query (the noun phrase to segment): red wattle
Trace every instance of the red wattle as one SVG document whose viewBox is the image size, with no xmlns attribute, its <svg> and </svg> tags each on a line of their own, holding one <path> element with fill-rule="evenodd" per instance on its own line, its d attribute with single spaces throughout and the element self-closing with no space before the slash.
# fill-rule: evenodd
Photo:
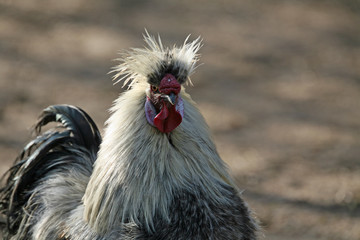
<svg viewBox="0 0 360 240">
<path fill-rule="evenodd" d="M 160 113 L 155 116 L 154 120 L 154 124 L 160 131 L 164 133 L 168 133 L 175 129 L 178 125 L 179 126 L 182 121 L 182 117 L 180 113 L 176 111 L 176 109 L 174 105 L 173 105 L 168 109 L 165 103 L 165 101 L 161 110 Z"/>
</svg>

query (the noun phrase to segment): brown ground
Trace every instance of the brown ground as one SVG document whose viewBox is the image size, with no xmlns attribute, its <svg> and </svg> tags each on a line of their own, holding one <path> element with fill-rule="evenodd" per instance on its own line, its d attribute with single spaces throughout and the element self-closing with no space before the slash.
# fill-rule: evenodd
<svg viewBox="0 0 360 240">
<path fill-rule="evenodd" d="M 145 28 L 154 33 L 160 33 L 165 43 L 181 43 L 190 32 L 193 39 L 200 34 L 204 40 L 204 46 L 201 51 L 203 64 L 192 77 L 195 86 L 188 90 L 198 103 L 212 130 L 220 153 L 228 163 L 240 187 L 245 190 L 244 195 L 262 223 L 266 239 L 277 240 L 360 240 L 360 0 L 321 0 L 317 1 L 273 0 L 224 0 L 174 1 L 110 0 L 106 1 L 84 0 L 43 1 L 37 0 L 11 0 L 0 3 L 0 144 L 1 174 L 7 168 L 22 147 L 30 137 L 29 130 L 42 109 L 50 104 L 67 103 L 81 106 L 94 118 L 100 129 L 108 115 L 107 110 L 122 88 L 118 85 L 113 86 L 108 72 L 114 64 L 111 60 L 117 57 L 117 51 L 126 48 L 143 46 L 142 37 Z"/>
</svg>

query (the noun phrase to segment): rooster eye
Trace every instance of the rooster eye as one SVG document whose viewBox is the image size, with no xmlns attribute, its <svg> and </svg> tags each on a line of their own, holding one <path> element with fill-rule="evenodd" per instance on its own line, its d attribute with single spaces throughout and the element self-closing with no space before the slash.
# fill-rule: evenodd
<svg viewBox="0 0 360 240">
<path fill-rule="evenodd" d="M 151 88 L 153 92 L 158 92 L 158 87 L 157 87 L 153 85 L 151 85 Z"/>
</svg>

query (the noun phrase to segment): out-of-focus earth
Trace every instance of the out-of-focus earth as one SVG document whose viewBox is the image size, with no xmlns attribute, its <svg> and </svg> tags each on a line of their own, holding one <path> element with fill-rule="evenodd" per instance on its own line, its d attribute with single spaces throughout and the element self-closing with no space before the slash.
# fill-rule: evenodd
<svg viewBox="0 0 360 240">
<path fill-rule="evenodd" d="M 83 0 L 44 1 L 38 0 L 0 0 L 0 146 L 1 174 L 5 172 L 21 149 L 31 137 L 30 130 L 42 109 L 52 104 L 68 103 L 79 106 L 89 113 L 101 129 L 109 114 L 107 110 L 121 91 L 121 84 L 113 85 L 109 72 L 119 51 L 144 45 L 142 38 L 145 28 L 153 35 L 161 34 L 164 45 L 181 45 L 189 33 L 191 39 L 202 36 L 201 65 L 192 76 L 193 86 L 187 88 L 208 122 L 220 154 L 227 163 L 245 198 L 261 222 L 263 239 L 275 240 L 360 240 L 360 0 L 321 0 L 317 1 L 273 0 L 225 0 L 173 1 L 111 0 L 107 1 Z"/>
</svg>

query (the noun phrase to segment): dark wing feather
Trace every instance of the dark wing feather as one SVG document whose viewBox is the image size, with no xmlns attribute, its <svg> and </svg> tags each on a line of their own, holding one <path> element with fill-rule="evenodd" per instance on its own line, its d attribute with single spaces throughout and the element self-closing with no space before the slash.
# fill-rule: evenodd
<svg viewBox="0 0 360 240">
<path fill-rule="evenodd" d="M 95 161 L 97 152 L 101 141 L 101 136 L 93 120 L 80 108 L 68 105 L 54 105 L 44 109 L 38 121 L 35 126 L 35 130 L 38 136 L 27 144 L 17 158 L 15 163 L 3 177 L 7 176 L 7 181 L 5 186 L 0 191 L 0 212 L 7 216 L 7 225 L 9 234 L 15 234 L 22 220 L 26 214 L 23 209 L 31 196 L 32 190 L 37 182 L 43 178 L 52 170 L 68 164 L 71 158 L 67 157 L 73 155 L 77 151 L 87 151 L 92 157 L 91 161 Z M 42 127 L 51 122 L 58 122 L 60 126 L 49 130 L 44 133 L 41 132 Z"/>
</svg>

